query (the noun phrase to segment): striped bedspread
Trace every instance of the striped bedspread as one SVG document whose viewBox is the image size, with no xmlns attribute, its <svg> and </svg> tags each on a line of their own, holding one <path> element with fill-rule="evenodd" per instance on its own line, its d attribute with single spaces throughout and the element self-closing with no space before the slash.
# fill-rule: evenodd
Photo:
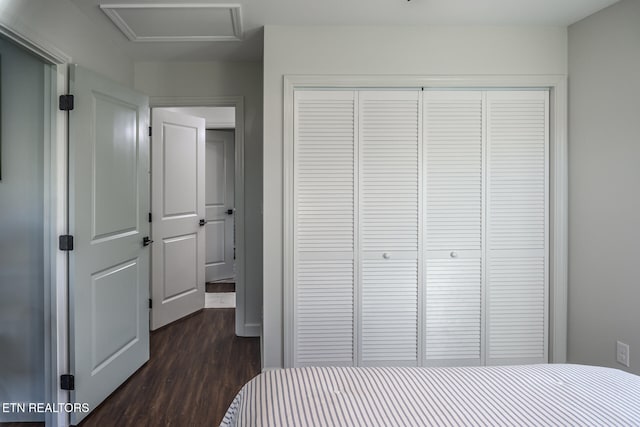
<svg viewBox="0 0 640 427">
<path fill-rule="evenodd" d="M 499 426 L 640 426 L 640 377 L 614 369 L 577 365 L 552 365 L 446 368 L 304 368 L 267 371 L 247 383 L 234 400 L 227 412 L 221 426 Z"/>
</svg>

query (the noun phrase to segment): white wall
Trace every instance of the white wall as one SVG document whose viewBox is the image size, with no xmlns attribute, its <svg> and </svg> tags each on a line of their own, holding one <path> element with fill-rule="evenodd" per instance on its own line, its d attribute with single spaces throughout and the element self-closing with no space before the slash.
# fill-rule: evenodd
<svg viewBox="0 0 640 427">
<path fill-rule="evenodd" d="M 262 218 L 261 214 L 262 192 L 262 62 L 198 62 L 194 63 L 174 62 L 140 62 L 135 64 L 135 89 L 151 96 L 202 97 L 225 96 L 244 96 L 245 113 L 245 216 L 246 266 L 245 328 L 259 333 L 261 323 L 262 305 Z"/>
<path fill-rule="evenodd" d="M 109 41 L 112 35 L 107 34 L 97 25 L 68 0 L 0 0 L 0 22 L 17 30 L 22 30 L 36 39 L 52 45 L 71 57 L 71 61 L 93 70 L 111 79 L 129 86 L 133 85 L 133 61 L 114 47 Z"/>
<path fill-rule="evenodd" d="M 640 375 L 640 213 L 640 1 L 626 0 L 599 12 L 569 27 L 569 282 L 568 357 L 570 362 L 618 367 Z M 630 370 L 615 362 L 616 339 L 630 344 Z"/>
<path fill-rule="evenodd" d="M 263 367 L 270 368 L 283 366 L 283 321 L 282 317 L 283 279 L 282 203 L 283 169 L 283 76 L 292 74 L 403 75 L 556 74 L 567 74 L 567 28 L 555 27 L 458 27 L 443 26 L 421 27 L 290 27 L 266 26 L 265 30 L 264 63 L 264 224 L 264 280 Z"/>
</svg>

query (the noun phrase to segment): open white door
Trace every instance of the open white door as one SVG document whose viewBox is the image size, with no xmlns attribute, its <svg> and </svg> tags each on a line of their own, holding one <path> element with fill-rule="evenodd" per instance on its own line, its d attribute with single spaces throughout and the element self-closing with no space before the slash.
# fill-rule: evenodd
<svg viewBox="0 0 640 427">
<path fill-rule="evenodd" d="M 69 230 L 74 239 L 74 247 L 69 256 L 70 289 L 69 293 L 70 357 L 71 372 L 75 375 L 75 390 L 71 392 L 71 402 L 88 403 L 91 411 L 149 359 L 149 315 L 148 304 L 149 282 L 149 249 L 143 245 L 143 238 L 149 235 L 149 226 L 146 216 L 149 206 L 149 185 L 148 98 L 78 66 L 70 66 L 70 92 L 75 96 L 75 107 L 69 114 Z M 81 412 L 71 413 L 71 423 L 75 425 L 88 414 Z"/>
<path fill-rule="evenodd" d="M 206 130 L 206 217 L 207 221 L 206 232 L 206 282 L 234 277 L 234 230 L 235 200 L 234 196 L 235 158 L 234 139 L 235 135 L 233 130 Z"/>
<path fill-rule="evenodd" d="M 152 118 L 152 237 L 155 242 L 152 249 L 152 295 L 151 330 L 156 329 L 203 308 L 205 287 L 205 165 L 205 119 L 159 109 L 153 109 Z"/>
</svg>

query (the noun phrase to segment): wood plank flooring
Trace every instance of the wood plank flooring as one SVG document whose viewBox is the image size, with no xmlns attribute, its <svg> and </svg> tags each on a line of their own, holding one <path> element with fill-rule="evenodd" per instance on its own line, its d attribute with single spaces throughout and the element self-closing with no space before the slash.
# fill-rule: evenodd
<svg viewBox="0 0 640 427">
<path fill-rule="evenodd" d="M 235 309 L 205 309 L 200 312 L 152 333 L 150 345 L 151 360 L 146 364 L 79 425 L 83 427 L 136 426 L 218 426 L 235 395 L 245 383 L 260 372 L 259 338 L 238 338 L 234 332 Z"/>
<path fill-rule="evenodd" d="M 151 333 L 150 360 L 78 425 L 83 427 L 172 426 L 218 426 L 236 394 L 244 384 L 260 372 L 260 338 L 243 338 L 235 336 L 235 310 L 231 308 L 221 309 L 206 309 Z M 0 423 L 2 427 L 30 427 L 43 426 L 43 423 Z"/>
<path fill-rule="evenodd" d="M 235 336 L 235 309 L 205 309 L 150 334 L 150 361 L 142 367 L 79 425 L 83 427 L 174 426 L 218 426 L 228 407 L 236 394 L 245 383 L 260 372 L 260 351 L 258 338 L 243 338 Z M 0 427 L 43 427 L 44 423 L 0 423 Z"/>
</svg>

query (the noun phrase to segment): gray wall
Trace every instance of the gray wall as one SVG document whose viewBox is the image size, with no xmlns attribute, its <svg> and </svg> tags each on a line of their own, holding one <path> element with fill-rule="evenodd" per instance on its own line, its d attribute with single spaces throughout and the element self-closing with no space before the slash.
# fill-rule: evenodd
<svg viewBox="0 0 640 427">
<path fill-rule="evenodd" d="M 245 302 L 244 325 L 246 333 L 256 336 L 260 334 L 262 315 L 262 129 L 262 62 L 137 62 L 135 66 L 135 88 L 149 96 L 182 97 L 244 96 L 245 132 L 245 230 L 246 252 Z"/>
<path fill-rule="evenodd" d="M 283 76 L 291 74 L 400 75 L 557 74 L 567 74 L 567 32 L 565 27 L 454 26 L 396 27 L 298 27 L 266 26 L 265 30 L 264 63 L 264 190 L 264 273 L 263 367 L 270 368 L 283 366 L 283 210 Z"/>
<path fill-rule="evenodd" d="M 44 402 L 44 306 L 43 209 L 44 187 L 43 164 L 44 140 L 44 64 L 5 40 L 0 39 L 1 83 L 1 136 L 0 145 L 1 169 L 0 192 L 0 402 Z M 11 421 L 44 420 L 44 416 L 37 414 L 5 414 L 0 411 L 0 421 Z"/>
<path fill-rule="evenodd" d="M 113 34 L 105 29 L 103 24 L 94 22 L 89 18 L 69 0 L 0 0 L 0 21 L 15 30 L 27 33 L 34 41 L 43 42 L 60 50 L 65 54 L 71 57 L 71 61 L 97 72 L 111 79 L 129 86 L 133 85 L 133 60 L 115 47 L 113 43 Z"/>
<path fill-rule="evenodd" d="M 569 27 L 569 274 L 568 360 L 572 362 L 616 367 L 640 374 L 640 238 L 640 0 L 624 0 Z M 616 339 L 630 344 L 630 370 L 616 363 Z"/>
</svg>

